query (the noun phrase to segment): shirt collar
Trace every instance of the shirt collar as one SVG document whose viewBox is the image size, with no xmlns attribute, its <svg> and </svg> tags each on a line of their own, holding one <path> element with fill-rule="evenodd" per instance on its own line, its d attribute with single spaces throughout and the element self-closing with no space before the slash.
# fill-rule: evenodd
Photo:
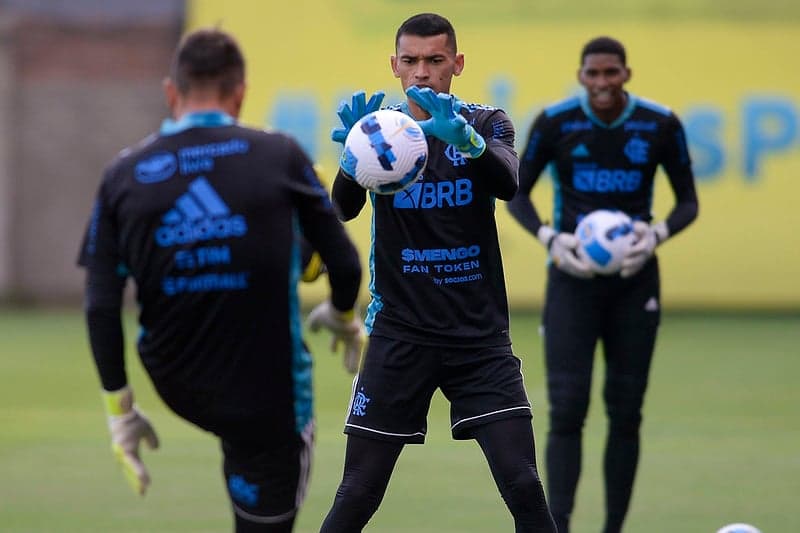
<svg viewBox="0 0 800 533">
<path fill-rule="evenodd" d="M 168 118 L 163 121 L 160 128 L 160 134 L 166 136 L 173 135 L 194 127 L 216 127 L 233 125 L 236 121 L 233 117 L 220 110 L 209 110 L 207 111 L 200 111 L 184 114 L 180 119 L 176 120 Z"/>
</svg>

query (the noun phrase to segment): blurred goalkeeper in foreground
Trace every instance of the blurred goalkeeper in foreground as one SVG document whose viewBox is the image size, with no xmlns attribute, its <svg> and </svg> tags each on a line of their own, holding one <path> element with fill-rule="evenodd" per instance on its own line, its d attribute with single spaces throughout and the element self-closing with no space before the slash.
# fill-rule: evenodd
<svg viewBox="0 0 800 533">
<path fill-rule="evenodd" d="M 623 90 L 631 75 L 622 43 L 602 36 L 587 43 L 581 53 L 578 77 L 586 92 L 548 107 L 535 119 L 520 165 L 520 189 L 509 205 L 512 215 L 547 249 L 550 259 L 543 321 L 550 417 L 546 461 L 551 508 L 560 533 L 567 533 L 581 466 L 581 435 L 589 403 L 594 355 L 598 339 L 603 343 L 606 368 L 603 395 L 609 422 L 604 462 L 606 497 L 606 521 L 603 533 L 620 532 L 629 505 L 638 459 L 641 412 L 660 316 L 660 277 L 655 248 L 690 224 L 697 217 L 698 203 L 684 130 L 677 116 L 666 108 Z M 594 275 L 588 263 L 575 254 L 578 241 L 573 233 L 581 217 L 597 209 L 621 210 L 634 219 L 633 229 L 637 240 L 623 260 L 619 275 Z M 547 164 L 553 164 L 556 197 L 553 227 L 542 222 L 530 198 L 531 190 Z M 651 212 L 656 169 L 660 165 L 666 170 L 676 203 L 665 220 L 653 222 Z"/>
<path fill-rule="evenodd" d="M 536 466 L 530 406 L 524 386 L 520 360 L 512 353 L 503 269 L 494 215 L 496 199 L 510 200 L 517 189 L 517 157 L 514 151 L 514 127 L 501 109 L 461 102 L 449 93 L 452 79 L 463 71 L 464 55 L 457 52 L 455 32 L 448 20 L 435 14 L 419 14 L 405 21 L 397 31 L 392 67 L 409 99 L 394 107 L 419 121 L 428 140 L 429 158 L 422 177 L 409 188 L 393 195 L 368 194 L 373 209 L 371 263 L 371 301 L 366 319 L 371 341 L 354 387 L 346 425 L 347 443 L 343 477 L 322 532 L 360 532 L 379 506 L 404 445 L 424 442 L 430 401 L 437 387 L 451 403 L 451 431 L 454 439 L 475 439 L 484 453 L 502 497 L 511 512 L 518 532 L 555 532 Z M 345 221 L 356 217 L 366 203 L 367 191 L 340 169 L 333 186 L 333 198 Z M 381 106 L 381 92 L 367 102 L 364 92 L 354 93 L 351 106 L 343 105 L 338 112 L 344 127 L 333 131 L 333 140 L 342 142 L 357 119 Z"/>
<path fill-rule="evenodd" d="M 134 278 L 140 309 L 138 347 L 142 362 L 162 399 L 176 414 L 221 438 L 225 478 L 238 532 L 290 532 L 306 489 L 313 443 L 312 360 L 301 338 L 302 327 L 296 286 L 302 275 L 304 236 L 307 277 L 312 278 L 322 262 L 327 266 L 331 297 L 312 312 L 312 329 L 327 327 L 344 346 L 346 366 L 354 373 L 365 338 L 362 325 L 353 312 L 361 277 L 360 261 L 309 161 L 297 143 L 285 135 L 246 128 L 236 123 L 245 92 L 244 61 L 236 41 L 220 30 L 200 30 L 185 36 L 175 55 L 165 90 L 173 117 L 164 121 L 159 131 L 119 155 L 105 171 L 78 261 L 87 269 L 85 306 L 91 347 L 102 384 L 114 450 L 134 490 L 142 495 L 151 481 L 138 451 L 142 439 L 153 449 L 159 444 L 152 426 L 137 408 L 126 376 L 120 313 L 126 277 Z"/>
</svg>

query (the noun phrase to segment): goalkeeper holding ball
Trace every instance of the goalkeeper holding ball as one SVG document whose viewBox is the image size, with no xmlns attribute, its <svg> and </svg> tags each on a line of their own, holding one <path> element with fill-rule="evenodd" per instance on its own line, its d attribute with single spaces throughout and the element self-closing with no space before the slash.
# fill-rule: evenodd
<svg viewBox="0 0 800 533">
<path fill-rule="evenodd" d="M 690 224 L 697 217 L 698 201 L 683 128 L 677 117 L 666 108 L 626 92 L 622 87 L 631 77 L 623 44 L 605 36 L 589 41 L 582 50 L 578 79 L 585 89 L 585 95 L 571 98 L 546 108 L 534 121 L 520 166 L 520 189 L 509 205 L 512 215 L 547 248 L 552 262 L 549 267 L 543 322 L 550 418 L 546 457 L 549 499 L 559 533 L 567 532 L 581 466 L 581 433 L 589 402 L 594 352 L 598 339 L 603 343 L 606 366 L 604 397 L 609 424 L 604 463 L 607 514 L 604 533 L 620 532 L 628 508 L 638 460 L 641 410 L 660 317 L 660 280 L 655 248 Z M 582 216 L 599 209 L 621 210 L 632 218 L 636 240 L 622 260 L 620 273 L 612 275 L 595 275 L 587 262 L 575 254 L 579 242 L 573 233 Z M 547 163 L 554 164 L 555 198 L 554 228 L 542 222 L 529 197 L 533 187 Z M 676 203 L 664 222 L 651 223 L 651 207 L 655 173 L 659 164 L 666 170 Z"/>
<path fill-rule="evenodd" d="M 511 350 L 506 292 L 494 213 L 496 199 L 510 200 L 517 188 L 518 159 L 514 150 L 514 129 L 507 115 L 500 109 L 461 102 L 450 93 L 451 77 L 461 75 L 465 56 L 457 52 L 455 32 L 448 20 L 436 14 L 420 14 L 407 19 L 397 31 L 391 65 L 409 99 L 394 107 L 418 120 L 427 137 L 429 159 L 423 174 L 410 188 L 392 195 L 368 194 L 373 206 L 370 297 L 366 323 L 370 336 L 369 348 L 356 380 L 345 426 L 347 440 L 344 473 L 332 507 L 322 527 L 322 532 L 360 532 L 379 506 L 404 445 L 425 442 L 427 412 L 433 394 L 438 387 L 451 403 L 451 430 L 454 439 L 475 439 L 484 453 L 498 487 L 520 532 L 555 532 L 536 467 L 530 406 L 523 383 L 519 362 Z M 345 221 L 356 217 L 365 204 L 368 192 L 340 169 L 333 185 L 333 200 Z M 333 139 L 342 143 L 356 120 L 381 106 L 381 93 L 367 100 L 363 92 L 354 94 L 351 105 L 339 107 L 343 127 L 333 131 Z"/>
<path fill-rule="evenodd" d="M 141 329 L 137 344 L 141 360 L 162 400 L 179 416 L 219 437 L 224 458 L 223 471 L 238 533 L 290 532 L 306 489 L 313 443 L 312 362 L 301 337 L 297 281 L 316 278 L 324 262 L 331 286 L 330 299 L 312 311 L 311 328 L 327 327 L 345 347 L 345 363 L 354 373 L 365 338 L 362 325 L 353 312 L 361 277 L 359 258 L 309 160 L 296 142 L 286 135 L 242 127 L 236 121 L 245 94 L 244 61 L 236 41 L 219 30 L 197 30 L 184 38 L 175 54 L 165 91 L 173 118 L 165 120 L 158 132 L 120 154 L 104 173 L 78 261 L 87 269 L 85 306 L 91 347 L 103 387 L 113 449 L 135 491 L 143 495 L 151 480 L 138 451 L 143 439 L 152 449 L 159 444 L 152 426 L 137 407 L 126 375 L 121 310 L 126 278 L 135 279 Z M 308 268 L 300 267 L 303 254 Z"/>
</svg>

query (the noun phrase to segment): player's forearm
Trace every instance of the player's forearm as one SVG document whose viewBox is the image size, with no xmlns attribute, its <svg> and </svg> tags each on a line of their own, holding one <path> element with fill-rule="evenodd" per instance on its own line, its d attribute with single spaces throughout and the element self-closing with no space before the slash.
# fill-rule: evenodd
<svg viewBox="0 0 800 533">
<path fill-rule="evenodd" d="M 337 210 L 337 214 L 341 220 L 346 221 L 353 219 L 359 214 L 366 201 L 366 192 L 363 188 L 350 178 L 346 177 L 340 169 L 334 181 L 332 189 L 332 201 Z"/>
<path fill-rule="evenodd" d="M 697 217 L 699 210 L 699 206 L 696 198 L 694 201 L 690 200 L 683 201 L 679 201 L 667 217 L 666 222 L 669 237 L 673 236 L 681 231 L 691 224 Z"/>
<path fill-rule="evenodd" d="M 88 307 L 85 311 L 91 349 L 103 389 L 107 391 L 119 390 L 127 384 L 124 360 L 124 337 L 120 309 L 96 307 Z"/>
<path fill-rule="evenodd" d="M 479 168 L 481 172 L 486 178 L 486 185 L 490 193 L 498 199 L 509 201 L 513 198 L 518 188 L 518 160 L 515 153 L 504 143 L 489 138 L 485 152 L 476 159 L 471 160 L 472 164 Z"/>
</svg>

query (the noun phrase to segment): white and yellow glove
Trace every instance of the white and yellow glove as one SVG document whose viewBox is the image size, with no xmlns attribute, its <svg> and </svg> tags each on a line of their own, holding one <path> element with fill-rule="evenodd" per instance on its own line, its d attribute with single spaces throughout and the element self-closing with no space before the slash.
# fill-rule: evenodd
<svg viewBox="0 0 800 533">
<path fill-rule="evenodd" d="M 573 276 L 584 279 L 590 278 L 594 276 L 591 266 L 588 262 L 577 255 L 577 248 L 579 244 L 578 238 L 574 234 L 563 232 L 557 232 L 551 227 L 547 225 L 542 225 L 537 232 L 537 238 L 545 247 L 548 251 L 551 258 L 556 267 L 565 272 Z"/>
<path fill-rule="evenodd" d="M 122 469 L 127 481 L 135 492 L 140 495 L 144 494 L 150 482 L 150 477 L 139 455 L 139 444 L 143 438 L 150 449 L 156 449 L 159 445 L 158 438 L 150 422 L 137 408 L 133 402 L 133 392 L 128 385 L 116 391 L 103 391 L 103 398 L 107 414 L 112 443 L 112 450 Z"/>
<path fill-rule="evenodd" d="M 624 278 L 631 277 L 640 271 L 654 253 L 656 247 L 667 239 L 670 234 L 665 222 L 652 225 L 642 221 L 635 221 L 633 224 L 633 231 L 636 237 L 636 240 L 623 259 L 621 265 L 620 276 Z"/>
<path fill-rule="evenodd" d="M 333 335 L 331 346 L 331 351 L 336 352 L 340 343 L 344 344 L 344 366 L 351 373 L 357 373 L 361 357 L 367 341 L 366 331 L 360 318 L 356 314 L 354 310 L 340 311 L 334 308 L 329 299 L 319 304 L 309 313 L 307 321 L 310 331 L 316 332 L 323 327 L 329 330 Z"/>
</svg>

